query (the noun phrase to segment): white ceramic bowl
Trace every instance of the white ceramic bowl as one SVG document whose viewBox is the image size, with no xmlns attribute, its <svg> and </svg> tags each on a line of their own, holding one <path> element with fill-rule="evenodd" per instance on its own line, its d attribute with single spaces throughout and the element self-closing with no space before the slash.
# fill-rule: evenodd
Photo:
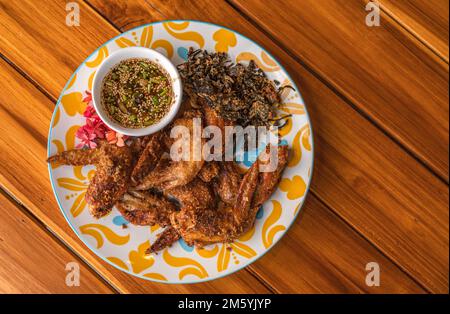
<svg viewBox="0 0 450 314">
<path fill-rule="evenodd" d="M 97 70 L 93 80 L 93 86 L 92 90 L 93 102 L 94 107 L 102 121 L 110 128 L 119 133 L 131 136 L 142 136 L 151 134 L 160 130 L 170 123 L 176 115 L 180 107 L 182 95 L 182 86 L 181 79 L 177 70 L 170 60 L 160 53 L 151 49 L 143 47 L 130 47 L 121 49 L 113 53 L 104 60 Z M 167 72 L 171 79 L 174 96 L 169 112 L 158 122 L 147 127 L 141 128 L 129 128 L 121 125 L 109 116 L 101 101 L 101 91 L 104 78 L 113 67 L 123 60 L 130 58 L 145 58 L 160 65 Z"/>
</svg>

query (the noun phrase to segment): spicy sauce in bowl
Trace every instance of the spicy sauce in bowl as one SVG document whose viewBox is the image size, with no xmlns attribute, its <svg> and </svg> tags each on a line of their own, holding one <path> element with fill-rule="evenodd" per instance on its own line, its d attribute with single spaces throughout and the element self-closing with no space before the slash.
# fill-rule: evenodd
<svg viewBox="0 0 450 314">
<path fill-rule="evenodd" d="M 112 68 L 103 80 L 103 84 L 101 92 L 101 97 L 102 105 L 106 108 L 109 115 L 120 124 L 126 127 L 133 128 L 142 128 L 154 124 L 167 114 L 174 99 L 171 81 L 169 76 L 166 71 L 157 64 L 145 58 L 131 58 L 122 61 Z"/>
<path fill-rule="evenodd" d="M 122 134 L 133 136 L 144 136 L 158 131 L 168 125 L 175 116 L 181 104 L 182 92 L 181 80 L 177 69 L 165 56 L 154 50 L 142 47 L 131 47 L 118 50 L 105 59 L 96 72 L 93 84 L 93 104 L 98 114 L 108 127 Z"/>
</svg>

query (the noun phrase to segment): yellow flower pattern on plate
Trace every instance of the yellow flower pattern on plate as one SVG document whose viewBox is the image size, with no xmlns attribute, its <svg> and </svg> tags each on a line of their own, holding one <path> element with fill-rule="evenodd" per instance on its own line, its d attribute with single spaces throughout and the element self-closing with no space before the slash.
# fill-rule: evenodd
<svg viewBox="0 0 450 314">
<path fill-rule="evenodd" d="M 284 225 L 279 224 L 275 225 L 281 216 L 282 208 L 281 203 L 275 200 L 272 200 L 273 210 L 267 218 L 263 225 L 262 232 L 262 240 L 265 248 L 270 247 L 273 243 L 274 238 L 277 233 L 286 229 Z"/>
<path fill-rule="evenodd" d="M 283 178 L 280 183 L 279 187 L 282 191 L 287 193 L 287 198 L 290 200 L 295 200 L 301 197 L 305 194 L 306 190 L 306 184 L 302 177 L 296 175 L 292 179 L 292 180 L 288 178 Z"/>
<path fill-rule="evenodd" d="M 69 116 L 73 116 L 77 114 L 82 114 L 86 108 L 87 104 L 86 103 L 82 101 L 82 93 L 80 92 L 75 92 L 64 95 L 61 100 L 61 103 L 66 112 Z"/>
<path fill-rule="evenodd" d="M 122 236 L 116 233 L 107 226 L 100 224 L 92 223 L 90 224 L 83 225 L 79 228 L 82 234 L 91 235 L 97 242 L 97 248 L 101 248 L 104 244 L 104 240 L 103 236 L 111 243 L 117 245 L 123 245 L 127 243 L 130 239 L 130 235 Z"/>
<path fill-rule="evenodd" d="M 195 260 L 191 258 L 183 257 L 177 257 L 170 254 L 168 249 L 163 250 L 163 257 L 166 262 L 170 265 L 174 267 L 178 268 L 182 267 L 182 269 L 179 273 L 179 279 L 183 279 L 185 276 L 190 275 L 196 276 L 200 278 L 207 278 L 208 274 L 205 269 L 200 263 Z"/>
<path fill-rule="evenodd" d="M 109 54 L 108 49 L 105 45 L 98 50 L 97 54 L 93 60 L 86 61 L 85 63 L 87 67 L 93 68 L 98 67 L 105 58 L 108 57 Z"/>
<path fill-rule="evenodd" d="M 235 47 L 237 42 L 237 41 L 236 37 L 234 33 L 228 30 L 224 29 L 220 29 L 214 33 L 213 38 L 216 42 L 215 49 L 215 51 L 220 52 L 228 52 L 229 47 Z"/>
</svg>

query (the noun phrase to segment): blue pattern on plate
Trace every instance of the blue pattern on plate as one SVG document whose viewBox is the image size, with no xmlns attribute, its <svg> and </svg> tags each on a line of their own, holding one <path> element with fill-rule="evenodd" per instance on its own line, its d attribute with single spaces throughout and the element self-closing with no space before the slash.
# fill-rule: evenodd
<svg viewBox="0 0 450 314">
<path fill-rule="evenodd" d="M 119 215 L 119 216 L 114 217 L 113 219 L 113 223 L 118 226 L 121 226 L 125 224 L 125 225 L 130 223 L 126 220 L 126 219 Z"/>
<path fill-rule="evenodd" d="M 260 207 L 256 215 L 256 219 L 260 219 L 262 218 L 264 214 L 264 210 L 263 206 L 260 206 Z"/>
<path fill-rule="evenodd" d="M 194 246 L 191 246 L 187 245 L 187 244 L 181 237 L 178 242 L 179 242 L 180 246 L 186 251 L 188 252 L 192 252 L 194 250 Z"/>
<path fill-rule="evenodd" d="M 177 50 L 178 55 L 184 60 L 187 60 L 188 51 L 189 50 L 184 47 L 179 47 Z"/>
<path fill-rule="evenodd" d="M 248 151 L 241 151 L 236 153 L 236 162 L 239 163 L 243 164 L 247 167 L 250 167 L 257 159 L 257 158 L 260 154 L 265 148 L 265 144 L 263 145 L 259 145 L 259 146 L 256 150 Z"/>
</svg>

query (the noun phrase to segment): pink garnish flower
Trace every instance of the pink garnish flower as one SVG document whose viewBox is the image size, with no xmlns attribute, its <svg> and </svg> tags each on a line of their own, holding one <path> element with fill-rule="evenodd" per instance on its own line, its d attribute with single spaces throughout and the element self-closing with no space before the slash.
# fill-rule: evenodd
<svg viewBox="0 0 450 314">
<path fill-rule="evenodd" d="M 91 92 L 90 92 L 86 90 L 86 92 L 85 90 L 87 96 L 85 98 L 84 97 L 82 101 L 86 103 L 88 103 L 88 105 L 92 105 L 92 96 Z"/>
<path fill-rule="evenodd" d="M 105 136 L 106 128 L 101 120 L 92 119 L 86 118 L 86 124 L 78 129 L 76 133 L 76 137 L 82 141 L 77 146 L 77 148 L 84 147 L 86 146 L 90 148 L 94 148 L 98 146 L 94 140 L 98 138 L 103 139 Z"/>
<path fill-rule="evenodd" d="M 85 128 L 87 128 L 90 132 L 95 134 L 95 136 L 101 139 L 105 138 L 106 127 L 104 123 L 100 120 L 90 119 L 86 119 L 86 123 Z"/>
<path fill-rule="evenodd" d="M 100 119 L 93 106 L 92 105 L 88 105 L 85 110 L 83 114 L 84 117 L 88 119 L 100 120 Z"/>
<path fill-rule="evenodd" d="M 96 134 L 94 133 L 92 128 L 87 127 L 87 125 L 86 125 L 79 128 L 76 133 L 76 137 L 81 141 L 76 147 L 77 148 L 83 148 L 86 146 L 89 148 L 96 148 L 98 144 L 94 141 L 96 137 Z"/>
<path fill-rule="evenodd" d="M 88 91 L 86 91 L 87 96 L 84 99 L 83 97 L 83 102 L 88 103 L 88 104 L 83 114 L 84 117 L 89 119 L 100 120 L 100 119 L 96 111 L 93 106 L 92 101 L 92 96 L 90 92 Z"/>
<path fill-rule="evenodd" d="M 115 144 L 120 147 L 125 146 L 125 141 L 129 138 L 126 136 L 109 129 L 100 118 L 94 108 L 92 102 L 92 95 L 90 91 L 85 91 L 86 96 L 82 101 L 88 104 L 83 114 L 86 119 L 86 124 L 78 129 L 76 136 L 82 142 L 76 146 L 79 148 L 86 147 L 93 148 L 97 147 L 97 143 L 95 141 L 97 138 L 102 139 L 106 138 L 107 141 L 111 144 Z"/>
<path fill-rule="evenodd" d="M 106 132 L 106 140 L 111 144 L 115 144 L 120 147 L 126 146 L 125 145 L 125 141 L 126 141 L 128 137 L 127 136 L 116 132 L 112 130 L 110 130 Z"/>
</svg>

